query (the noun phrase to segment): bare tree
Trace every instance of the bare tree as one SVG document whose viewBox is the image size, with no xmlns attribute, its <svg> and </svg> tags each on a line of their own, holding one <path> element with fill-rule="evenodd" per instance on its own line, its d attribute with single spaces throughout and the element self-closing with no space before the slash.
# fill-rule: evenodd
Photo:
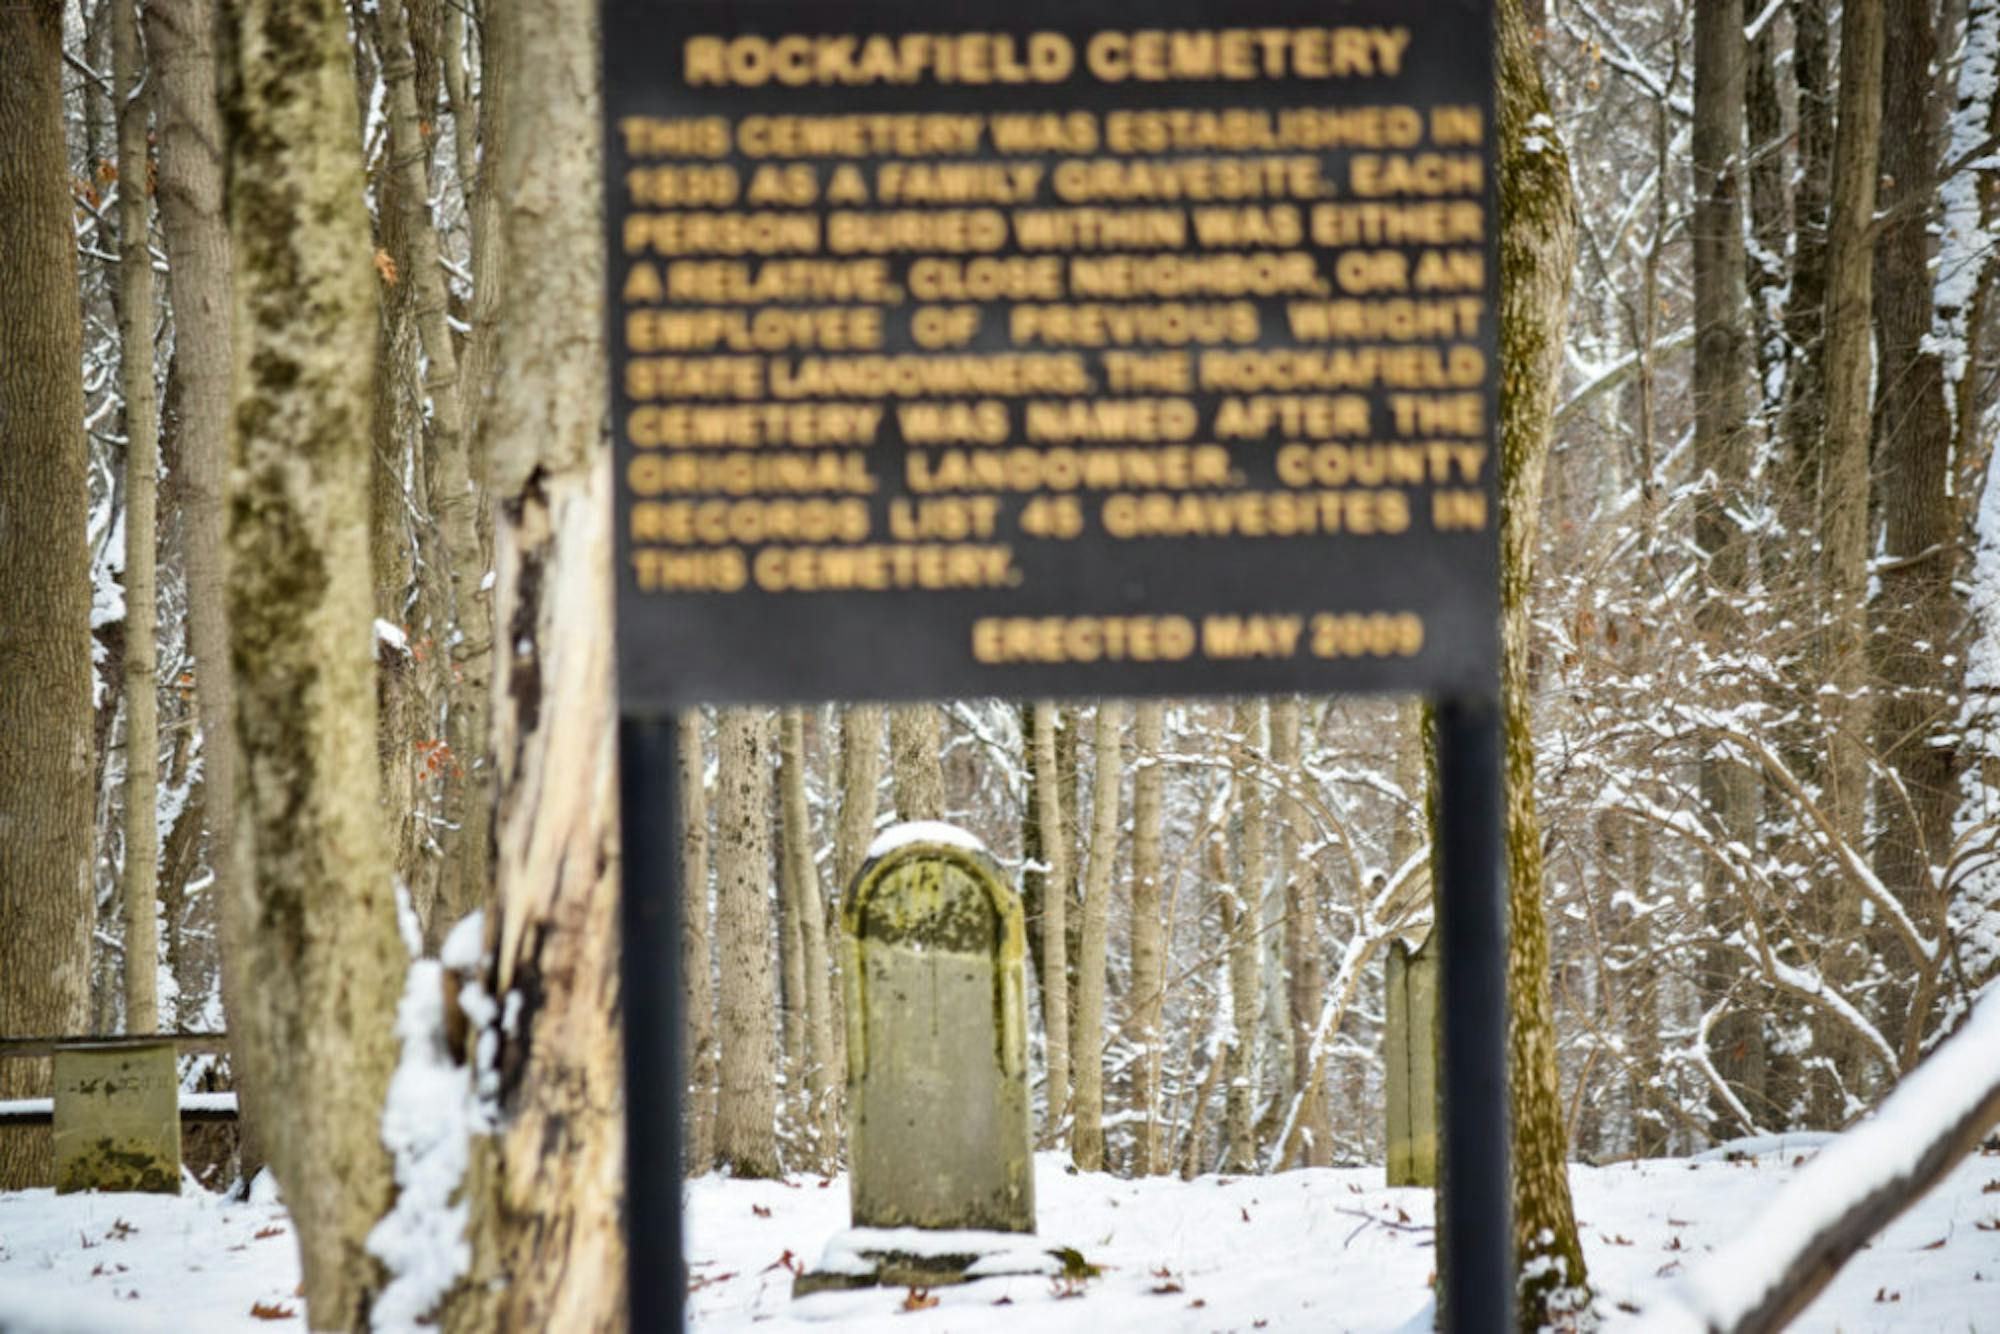
<svg viewBox="0 0 2000 1334">
<path fill-rule="evenodd" d="M 1127 1028 L 1136 1051 L 1131 1114 L 1138 1127 L 1132 1173 L 1142 1177 L 1162 1170 L 1166 1165 L 1159 1121 L 1161 1063 L 1159 1025 L 1166 979 L 1161 897 L 1164 771 L 1161 758 L 1166 706 L 1156 699 L 1139 702 L 1134 714 L 1133 839 L 1130 904 L 1130 980 L 1126 990 Z"/>
<path fill-rule="evenodd" d="M 1065 943 L 1069 843 L 1059 835 L 1063 824 L 1056 740 L 1056 705 L 1038 701 L 1033 707 L 1034 789 L 1032 797 L 1042 833 L 1045 865 L 1040 963 L 1046 1056 L 1045 1115 L 1040 1141 L 1045 1148 L 1058 1144 L 1070 1093 L 1070 1028 L 1068 980 Z"/>
<path fill-rule="evenodd" d="M 1260 1018 L 1263 906 L 1266 877 L 1266 825 L 1262 795 L 1244 751 L 1262 751 L 1264 744 L 1265 705 L 1261 699 L 1240 699 L 1235 706 L 1230 733 L 1239 752 L 1234 759 L 1236 805 L 1239 822 L 1235 880 L 1217 886 L 1218 907 L 1227 942 L 1227 966 L 1230 1021 L 1225 1060 L 1225 1172 L 1255 1171 L 1258 1153 L 1256 1128 L 1257 1084 L 1257 1043 Z"/>
<path fill-rule="evenodd" d="M 381 1272 L 361 1240 L 388 1205 L 393 1181 L 377 1125 L 395 1056 L 393 1014 L 407 957 L 397 933 L 390 861 L 378 812 L 367 487 L 374 306 L 345 10 L 332 0 L 238 0 L 227 5 L 223 84 L 236 276 L 236 326 L 228 588 L 239 729 L 239 846 L 245 855 L 236 892 L 223 905 L 240 997 L 255 999 L 230 1017 L 238 1055 L 253 1073 L 246 1087 L 296 1227 L 311 1323 L 324 1330 L 360 1327 Z"/>
<path fill-rule="evenodd" d="M 1567 153 L 1545 133 L 1530 132 L 1551 109 L 1518 2 L 1507 0 L 1500 6 L 1497 138 L 1500 176 L 1500 350 L 1503 373 L 1500 428 L 1502 697 L 1509 909 L 1510 1081 L 1514 1122 L 1514 1210 L 1518 1261 L 1522 1271 L 1520 1323 L 1531 1329 L 1588 1303 L 1587 1279 L 1568 1186 L 1566 1125 L 1558 1080 L 1557 1039 L 1549 990 L 1550 966 L 1540 828 L 1536 813 L 1531 706 L 1529 607 L 1538 519 L 1575 253 L 1574 201 Z"/>
<path fill-rule="evenodd" d="M 682 896 L 681 936 L 687 1100 L 684 1130 L 686 1170 L 698 1175 L 712 1167 L 717 1065 L 710 924 L 709 833 L 701 711 L 690 708 L 677 719 L 678 745 Z"/>
<path fill-rule="evenodd" d="M 1088 870 L 1084 882 L 1072 1065 L 1075 1072 L 1074 1122 L 1071 1153 L 1078 1168 L 1085 1171 L 1102 1171 L 1105 1159 L 1103 1120 L 1104 1090 L 1103 1052 L 1109 909 L 1118 842 L 1123 706 L 1107 699 L 1098 705 L 1095 730 L 1095 757 Z"/>
<path fill-rule="evenodd" d="M 718 723 L 719 774 L 717 783 L 715 857 L 718 878 L 717 935 L 721 985 L 718 1003 L 719 1081 L 716 1126 L 716 1160 L 739 1177 L 770 1177 L 781 1171 L 775 1134 L 776 1121 L 773 963 L 770 950 L 770 897 L 772 862 L 770 852 L 771 780 L 768 717 L 758 709 L 724 709 Z"/>
<path fill-rule="evenodd" d="M 89 559 L 86 550 L 86 468 L 77 277 L 62 116 L 62 5 L 54 0 L 0 7 L 0 210 L 0 422 L 8 443 L 0 453 L 0 645 L 0 708 L 0 1033 L 60 1035 L 82 1029 L 88 1005 L 92 888 L 92 735 Z M 49 1176 L 46 1138 L 0 1137 L 0 1190 L 42 1184 Z M 0 1098 L 46 1093 L 46 1062 L 0 1062 Z"/>
<path fill-rule="evenodd" d="M 155 636 L 156 604 L 155 554 L 159 445 L 153 350 L 155 311 L 150 235 L 148 89 L 143 87 L 137 13 L 132 4 L 113 1 L 114 84 L 116 89 L 119 192 L 120 371 L 125 402 L 126 464 L 124 701 L 125 705 L 124 913 L 123 971 L 127 1032 L 148 1033 L 158 1030 L 158 836 L 156 820 L 159 740 Z"/>
<path fill-rule="evenodd" d="M 512 265 L 494 347 L 494 396 L 481 427 L 495 492 L 495 608 L 511 632 L 494 679 L 495 906 L 488 920 L 486 993 L 501 1000 L 470 1042 L 491 1041 L 494 1068 L 470 1062 L 475 1080 L 501 1069 L 493 1138 L 477 1143 L 466 1183 L 474 1258 L 441 1321 L 449 1330 L 548 1329 L 609 1334 L 624 1327 L 626 1262 L 619 1212 L 625 1177 L 619 1014 L 616 702 L 606 625 L 612 611 L 611 454 L 604 432 L 605 368 L 595 7 L 584 0 L 541 0 L 485 10 L 487 70 L 523 92 L 508 103 L 499 156 L 486 161 L 493 190 L 514 202 L 502 218 Z"/>
</svg>

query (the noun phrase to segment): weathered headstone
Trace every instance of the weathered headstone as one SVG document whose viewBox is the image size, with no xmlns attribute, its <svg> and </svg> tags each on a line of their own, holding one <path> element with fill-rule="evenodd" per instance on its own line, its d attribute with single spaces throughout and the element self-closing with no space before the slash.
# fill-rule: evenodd
<svg viewBox="0 0 2000 1334">
<path fill-rule="evenodd" d="M 949 825 L 922 823 L 896 827 L 879 838 L 848 891 L 842 911 L 852 1232 L 834 1240 L 819 1271 L 803 1276 L 795 1293 L 878 1283 L 923 1285 L 956 1282 L 985 1273 L 1045 1269 L 1049 1255 L 1016 1239 L 1035 1230 L 1026 1043 L 1025 935 L 1020 900 L 979 840 Z"/>
<path fill-rule="evenodd" d="M 1432 934 L 1414 949 L 1401 939 L 1393 941 L 1388 959 L 1385 1033 L 1387 1184 L 1391 1186 L 1434 1186 L 1437 1181 L 1437 1030 L 1439 974 Z"/>
<path fill-rule="evenodd" d="M 853 1224 L 857 1226 L 1035 1231 L 1026 1056 L 1025 935 L 1020 900 L 982 845 L 947 826 L 915 826 L 911 840 L 879 852 L 860 870 L 843 909 Z"/>
<path fill-rule="evenodd" d="M 172 1043 L 136 1041 L 126 1044 L 56 1049 L 54 1057 L 54 1147 L 57 1193 L 91 1190 L 178 1193 L 180 1188 L 181 1136 L 176 1049 Z"/>
</svg>

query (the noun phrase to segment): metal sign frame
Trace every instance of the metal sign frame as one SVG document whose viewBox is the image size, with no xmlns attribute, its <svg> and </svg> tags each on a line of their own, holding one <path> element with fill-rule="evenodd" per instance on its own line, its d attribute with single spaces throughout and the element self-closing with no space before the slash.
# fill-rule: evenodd
<svg viewBox="0 0 2000 1334">
<path fill-rule="evenodd" d="M 1334 8 L 1307 0 L 1164 0 L 1143 14 L 1112 0 L 1025 0 L 970 16 L 916 0 L 603 0 L 608 308 L 619 485 L 617 532 L 622 827 L 621 972 L 626 1088 L 629 1327 L 641 1331 L 681 1329 L 687 1295 L 681 1231 L 683 1041 L 675 710 L 703 703 L 919 698 L 1257 694 L 1410 689 L 1436 698 L 1442 1098 L 1440 1308 L 1449 1330 L 1510 1330 L 1514 1319 L 1497 620 L 1497 202 L 1493 177 L 1493 0 L 1355 0 Z M 1119 540 L 1107 507 L 1062 539 L 1030 541 L 1023 516 L 1037 491 L 1005 495 L 994 509 L 1007 544 L 1007 576 L 978 587 L 791 593 L 778 563 L 775 584 L 739 569 L 737 582 L 658 587 L 661 557 L 641 558 L 635 507 L 663 494 L 678 509 L 648 512 L 650 529 L 690 543 L 691 502 L 725 494 L 688 464 L 668 482 L 656 422 L 637 415 L 677 403 L 625 322 L 634 269 L 658 238 L 649 221 L 628 232 L 639 160 L 621 118 L 726 119 L 769 113 L 777 102 L 806 116 L 1045 106 L 1112 110 L 1301 103 L 1271 96 L 1265 75 L 1198 88 L 1170 79 L 1090 89 L 1083 74 L 971 86 L 926 79 L 862 89 L 838 83 L 773 89 L 771 65 L 706 65 L 710 86 L 695 89 L 666 56 L 691 32 L 717 35 L 971 32 L 1019 39 L 1015 68 L 1030 36 L 1092 33 L 1142 24 L 1161 29 L 1299 31 L 1296 60 L 1325 70 L 1331 48 L 1308 34 L 1366 22 L 1401 25 L 1432 58 L 1374 82 L 1378 101 L 1431 108 L 1448 98 L 1483 110 L 1484 309 L 1475 334 L 1455 341 L 1482 351 L 1485 461 L 1477 482 L 1491 518 L 1477 531 L 1453 531 L 1419 510 L 1424 488 L 1410 488 L 1416 519 L 1392 537 L 1311 528 L 1285 536 Z M 1206 619 L 1241 611 L 1281 617 L 1418 614 L 1427 632 L 1407 654 L 1210 654 Z M 1154 627 L 1170 616 L 1186 620 L 1197 647 L 1179 658 L 993 661 L 976 647 L 1001 642 L 991 625 L 1009 618 L 1125 620 Z M 868 445 L 876 482 L 856 531 L 881 533 L 890 504 L 918 497 L 915 479 L 884 474 L 885 451 L 922 452 L 894 428 Z M 1271 461 L 1270 436 L 1230 441 L 1226 480 L 1209 479 L 1215 493 L 1284 489 Z M 879 336 L 882 356 L 922 356 L 914 317 Z M 1390 388 L 1363 385 L 1372 431 L 1387 434 Z M 1184 396 L 1211 427 L 1222 392 L 1197 388 Z M 1009 346 L 989 324 L 963 345 L 989 355 Z M 1283 296 L 1256 297 L 1264 328 L 1283 317 Z M 1330 147 L 1312 154 L 1334 175 L 1352 150 Z M 1304 243 L 1324 274 L 1338 250 Z M 908 254 L 891 258 L 891 274 L 907 281 Z M 1422 247 L 1400 243 L 1373 248 L 1411 256 Z M 727 145 L 702 160 L 737 164 Z"/>
</svg>

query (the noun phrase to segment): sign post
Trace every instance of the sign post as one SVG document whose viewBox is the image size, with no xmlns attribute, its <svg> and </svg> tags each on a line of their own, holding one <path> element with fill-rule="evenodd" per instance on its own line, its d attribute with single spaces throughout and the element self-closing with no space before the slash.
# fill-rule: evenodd
<svg viewBox="0 0 2000 1334">
<path fill-rule="evenodd" d="M 668 1329 L 679 1322 L 679 969 L 671 711 L 701 703 L 1413 690 L 1439 696 L 1447 1319 L 1459 1330 L 1511 1326 L 1499 817 L 1496 281 L 1492 0 L 1166 0 L 1138 9 L 1104 0 L 1027 0 L 947 9 L 914 0 L 602 0 L 623 780 L 632 1325 Z"/>
</svg>

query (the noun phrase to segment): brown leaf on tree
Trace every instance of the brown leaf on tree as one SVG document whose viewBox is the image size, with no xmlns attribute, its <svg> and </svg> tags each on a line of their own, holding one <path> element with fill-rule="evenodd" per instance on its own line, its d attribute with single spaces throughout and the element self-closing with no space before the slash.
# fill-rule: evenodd
<svg viewBox="0 0 2000 1334">
<path fill-rule="evenodd" d="M 771 1208 L 752 1203 L 751 1209 L 754 1215 L 761 1218 L 770 1218 L 772 1214 Z"/>
<path fill-rule="evenodd" d="M 254 1318 L 271 1321 L 289 1319 L 296 1314 L 295 1308 L 276 1303 L 257 1302 L 251 1307 L 249 1313 Z"/>
<path fill-rule="evenodd" d="M 782 1268 L 796 1275 L 800 1273 L 801 1266 L 790 1250 L 786 1248 L 779 1258 L 759 1272 L 768 1272 L 772 1270 Z"/>
<path fill-rule="evenodd" d="M 253 1235 L 253 1239 L 261 1240 L 283 1235 L 285 1230 L 282 1226 L 271 1225 L 257 1230 Z"/>
<path fill-rule="evenodd" d="M 393 259 L 385 249 L 378 248 L 374 253 L 373 262 L 385 285 L 394 286 L 398 280 L 398 272 Z"/>
<path fill-rule="evenodd" d="M 1942 1249 L 1948 1241 L 1948 1236 L 1938 1239 L 1919 1248 L 1926 1251 Z"/>
<path fill-rule="evenodd" d="M 939 1299 L 929 1294 L 929 1289 L 911 1286 L 901 1304 L 901 1311 L 912 1312 L 932 1308 L 939 1305 Z"/>
</svg>

